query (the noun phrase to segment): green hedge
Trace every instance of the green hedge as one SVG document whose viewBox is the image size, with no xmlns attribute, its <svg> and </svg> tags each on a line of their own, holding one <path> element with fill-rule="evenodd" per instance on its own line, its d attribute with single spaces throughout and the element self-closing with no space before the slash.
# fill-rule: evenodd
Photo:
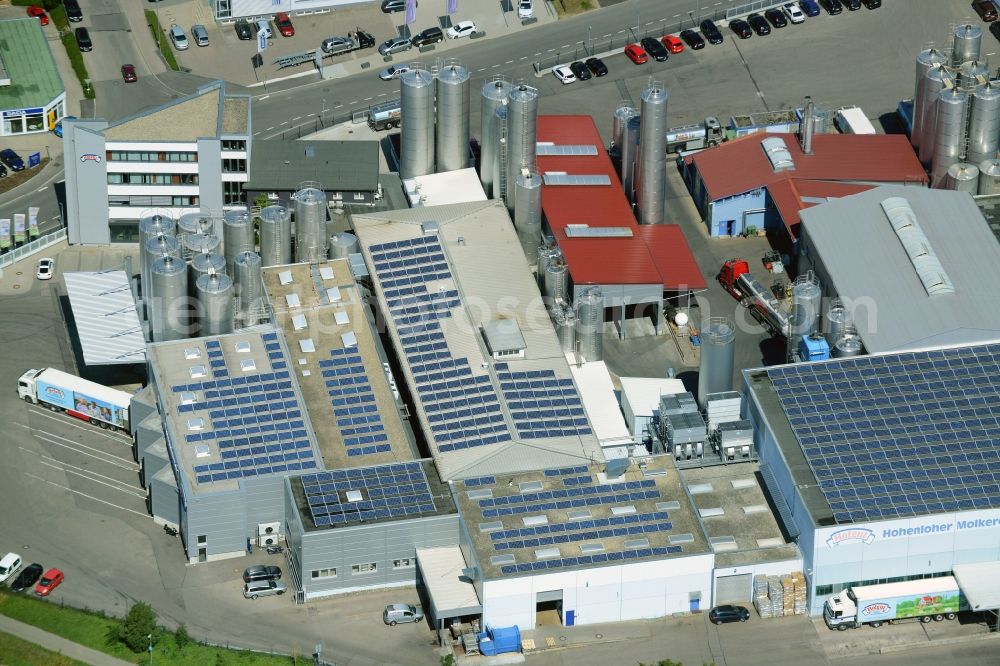
<svg viewBox="0 0 1000 666">
<path fill-rule="evenodd" d="M 73 33 L 65 33 L 61 36 L 61 40 L 65 47 L 73 69 L 82 87 L 85 98 L 90 99 L 94 99 L 95 95 L 93 87 L 89 80 L 89 75 L 81 53 Z"/>
<path fill-rule="evenodd" d="M 179 71 L 180 68 L 177 62 L 171 46 L 171 42 L 165 32 L 159 24 L 156 12 L 152 10 L 144 10 L 147 22 L 154 40 L 158 43 L 159 49 L 169 67 L 175 71 Z"/>
<path fill-rule="evenodd" d="M 50 12 L 57 8 L 62 6 L 62 0 L 11 0 L 11 4 L 15 6 L 21 6 L 40 5 L 48 12 Z"/>
</svg>

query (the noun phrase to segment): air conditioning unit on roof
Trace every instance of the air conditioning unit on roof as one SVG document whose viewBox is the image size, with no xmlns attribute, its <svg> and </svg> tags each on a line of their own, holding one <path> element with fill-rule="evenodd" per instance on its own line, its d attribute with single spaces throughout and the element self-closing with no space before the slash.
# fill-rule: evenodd
<svg viewBox="0 0 1000 666">
<path fill-rule="evenodd" d="M 271 536 L 277 537 L 280 534 L 281 522 L 272 522 L 270 523 L 262 523 L 258 524 L 258 537 Z"/>
</svg>

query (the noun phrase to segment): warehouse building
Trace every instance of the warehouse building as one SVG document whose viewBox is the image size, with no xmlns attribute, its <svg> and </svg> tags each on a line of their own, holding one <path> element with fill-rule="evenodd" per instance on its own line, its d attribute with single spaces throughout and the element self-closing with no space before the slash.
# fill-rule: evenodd
<svg viewBox="0 0 1000 666">
<path fill-rule="evenodd" d="M 995 444 L 1000 435 L 996 414 L 1000 401 L 1000 344 L 983 345 L 868 356 L 743 371 L 744 406 L 755 428 L 755 443 L 761 462 L 760 471 L 786 533 L 798 542 L 808 583 L 810 612 L 819 615 L 828 596 L 854 585 L 902 581 L 950 574 L 957 565 L 1000 560 L 1000 451 Z"/>
<path fill-rule="evenodd" d="M 3 45 L 0 61 L 0 136 L 14 136 L 47 132 L 53 129 L 56 123 L 66 115 L 66 97 L 65 88 L 47 39 L 37 17 L 27 17 L 0 21 L 0 41 Z"/>
</svg>

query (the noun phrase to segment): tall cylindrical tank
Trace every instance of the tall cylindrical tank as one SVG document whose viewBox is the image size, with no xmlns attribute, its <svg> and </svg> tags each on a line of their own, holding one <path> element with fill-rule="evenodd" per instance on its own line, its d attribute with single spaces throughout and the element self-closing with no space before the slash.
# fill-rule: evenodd
<svg viewBox="0 0 1000 666">
<path fill-rule="evenodd" d="M 915 109 L 915 113 L 919 113 L 921 118 L 919 145 L 919 159 L 926 167 L 932 163 L 936 142 L 936 123 L 939 93 L 945 88 L 945 81 L 952 81 L 949 75 L 943 67 L 931 67 L 926 74 L 925 89 L 921 109 Z"/>
<path fill-rule="evenodd" d="M 186 263 L 181 259 L 168 256 L 154 260 L 150 267 L 150 278 L 154 295 L 150 307 L 150 330 L 153 341 L 175 340 L 189 337 L 190 332 L 188 285 L 188 273 Z"/>
<path fill-rule="evenodd" d="M 970 93 L 978 86 L 990 79 L 990 70 L 988 64 L 974 60 L 963 63 L 958 69 L 956 80 L 958 87 L 963 90 Z"/>
<path fill-rule="evenodd" d="M 515 184 L 515 199 L 514 224 L 525 255 L 530 265 L 536 258 L 541 235 L 542 223 L 541 216 L 541 190 L 542 180 L 538 174 L 532 170 L 523 170 L 517 177 Z"/>
<path fill-rule="evenodd" d="M 946 181 L 947 189 L 966 192 L 974 195 L 978 194 L 979 168 L 972 163 L 961 162 L 950 166 L 947 172 Z"/>
<path fill-rule="evenodd" d="M 977 25 L 969 23 L 955 26 L 953 33 L 953 45 L 951 63 L 952 67 L 957 67 L 967 61 L 979 59 L 982 36 L 982 29 Z"/>
<path fill-rule="evenodd" d="M 916 58 L 916 70 L 911 138 L 911 143 L 916 151 L 919 147 L 923 123 L 923 110 L 925 95 L 926 74 L 932 67 L 939 66 L 947 60 L 944 54 L 934 48 L 928 48 L 919 52 Z"/>
<path fill-rule="evenodd" d="M 701 330 L 700 361 L 698 383 L 698 402 L 703 408 L 707 406 L 707 395 L 732 390 L 735 352 L 735 329 L 728 317 L 711 317 Z"/>
<path fill-rule="evenodd" d="M 507 148 L 506 181 L 507 189 L 505 202 L 509 211 L 514 210 L 514 186 L 516 179 L 522 168 L 535 168 L 536 158 L 538 90 L 523 83 L 514 86 L 509 94 L 507 112 Z"/>
<path fill-rule="evenodd" d="M 576 316 L 574 310 L 570 307 L 557 307 L 550 310 L 550 314 L 560 345 L 562 352 L 571 352 L 576 350 Z"/>
<path fill-rule="evenodd" d="M 954 89 L 942 90 L 938 97 L 938 107 L 936 119 L 936 136 L 931 173 L 931 187 L 944 187 L 949 167 L 961 161 L 964 153 L 967 122 L 968 94 L 962 91 Z"/>
<path fill-rule="evenodd" d="M 181 257 L 181 249 L 180 244 L 176 237 L 159 235 L 153 238 L 148 239 L 143 246 L 143 251 L 140 257 L 140 264 L 147 266 L 147 278 L 148 276 L 148 269 L 156 259 L 165 256 L 169 256 L 180 259 Z M 148 309 L 150 300 L 154 295 L 153 286 L 151 282 L 143 284 L 143 297 Z"/>
<path fill-rule="evenodd" d="M 612 139 L 612 149 L 617 151 L 619 154 L 624 137 L 627 124 L 630 119 L 638 115 L 638 112 L 630 105 L 624 102 L 613 112 Z"/>
<path fill-rule="evenodd" d="M 296 238 L 296 261 L 313 263 L 326 260 L 327 243 L 326 226 L 327 200 L 325 192 L 317 187 L 307 186 L 295 192 L 292 196 L 294 205 Z"/>
<path fill-rule="evenodd" d="M 264 318 L 264 307 L 262 273 L 262 264 L 260 256 L 253 252 L 244 252 L 235 257 L 233 267 L 233 280 L 237 303 L 238 320 L 243 327 L 253 326 L 261 322 Z"/>
<path fill-rule="evenodd" d="M 854 357 L 860 355 L 863 344 L 860 337 L 851 333 L 847 333 L 836 341 L 831 351 L 833 357 L 838 358 Z"/>
<path fill-rule="evenodd" d="M 568 302 L 568 274 L 567 265 L 561 260 L 550 261 L 545 269 L 544 282 L 545 287 L 544 292 L 549 302 L 553 303 Z"/>
<path fill-rule="evenodd" d="M 399 176 L 404 179 L 434 173 L 435 158 L 434 123 L 434 79 L 430 72 L 421 68 L 414 68 L 401 75 L 401 116 L 406 120 L 402 123 L 400 142 L 400 166 Z"/>
<path fill-rule="evenodd" d="M 237 209 L 224 212 L 223 220 L 223 248 L 226 262 L 227 274 L 232 275 L 232 268 L 235 257 L 244 252 L 256 250 L 255 233 L 253 221 L 246 209 Z"/>
<path fill-rule="evenodd" d="M 176 224 L 171 216 L 161 213 L 155 212 L 140 217 L 138 226 L 140 249 L 145 248 L 146 242 L 151 239 L 160 236 L 176 236 Z M 143 293 L 150 287 L 149 272 L 149 265 L 145 253 L 140 253 L 140 280 Z"/>
<path fill-rule="evenodd" d="M 191 289 L 191 294 L 195 296 L 194 289 L 198 280 L 202 275 L 214 273 L 221 274 L 227 274 L 225 256 L 214 253 L 193 255 L 189 264 L 189 289 Z"/>
<path fill-rule="evenodd" d="M 177 235 L 183 244 L 185 237 L 189 235 L 214 234 L 214 223 L 210 215 L 204 211 L 195 211 L 183 214 L 177 219 Z"/>
<path fill-rule="evenodd" d="M 562 255 L 560 251 L 549 238 L 542 240 L 538 248 L 537 255 L 537 266 L 536 266 L 539 288 L 545 296 L 545 272 L 549 264 Z"/>
<path fill-rule="evenodd" d="M 993 195 L 1000 194 L 1000 159 L 992 159 L 983 161 L 979 166 L 979 176 L 978 191 L 979 195 Z"/>
<path fill-rule="evenodd" d="M 494 186 L 499 138 L 497 128 L 497 109 L 506 104 L 510 89 L 510 83 L 502 79 L 495 79 L 486 82 L 483 86 L 481 92 L 481 122 L 480 163 L 480 178 L 485 194 L 491 198 L 498 198 L 498 193 L 494 191 Z"/>
<path fill-rule="evenodd" d="M 437 171 L 444 172 L 467 168 L 469 160 L 470 88 L 470 74 L 467 68 L 457 63 L 449 63 L 439 69 L 437 79 L 437 106 L 436 149 Z"/>
<path fill-rule="evenodd" d="M 636 175 L 640 141 L 641 117 L 637 115 L 629 119 L 626 125 L 621 151 L 620 162 L 621 178 L 624 191 L 630 203 L 636 203 Z"/>
<path fill-rule="evenodd" d="M 358 239 L 355 235 L 348 232 L 341 232 L 330 237 L 329 242 L 329 259 L 336 259 L 345 258 L 352 254 L 359 252 L 359 243 Z"/>
<path fill-rule="evenodd" d="M 214 234 L 188 234 L 183 237 L 182 248 L 184 258 L 190 258 L 198 254 L 217 253 L 221 253 L 222 249 L 221 244 L 221 239 Z"/>
<path fill-rule="evenodd" d="M 851 314 L 842 300 L 834 297 L 831 301 L 827 310 L 826 319 L 826 337 L 829 344 L 832 345 L 842 336 L 845 331 L 853 328 L 853 322 Z"/>
<path fill-rule="evenodd" d="M 660 84 L 654 83 L 643 92 L 641 98 L 641 112 L 642 122 L 640 132 L 638 189 L 637 200 L 639 223 L 644 224 L 659 224 L 663 222 L 665 189 L 666 159 L 667 105 L 668 96 L 666 88 Z"/>
<path fill-rule="evenodd" d="M 985 160 L 995 158 L 1000 144 L 1000 87 L 989 83 L 976 87 L 971 97 L 971 110 L 969 119 L 967 161 L 977 165 Z"/>
<path fill-rule="evenodd" d="M 199 305 L 198 333 L 199 337 L 225 334 L 232 332 L 234 315 L 234 296 L 233 281 L 225 274 L 205 274 L 198 278 L 195 290 L 195 296 Z"/>
<path fill-rule="evenodd" d="M 260 221 L 260 256 L 264 267 L 287 264 L 291 262 L 291 211 L 286 207 L 278 205 L 264 207 L 259 213 Z"/>
<path fill-rule="evenodd" d="M 574 305 L 576 310 L 578 351 L 585 362 L 591 362 L 603 360 L 603 335 L 604 313 L 604 299 L 600 287 L 588 287 L 579 294 Z"/>
<path fill-rule="evenodd" d="M 801 339 L 818 331 L 820 323 L 822 291 L 818 281 L 813 273 L 810 271 L 796 278 L 792 285 L 792 306 L 790 322 L 790 334 L 788 338 L 788 359 L 792 359 L 794 354 L 799 348 Z"/>
</svg>

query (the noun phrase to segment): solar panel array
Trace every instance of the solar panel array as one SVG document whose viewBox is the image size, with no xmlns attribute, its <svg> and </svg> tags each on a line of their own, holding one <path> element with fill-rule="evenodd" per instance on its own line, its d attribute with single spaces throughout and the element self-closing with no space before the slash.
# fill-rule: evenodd
<svg viewBox="0 0 1000 666">
<path fill-rule="evenodd" d="M 768 369 L 769 376 L 810 467 L 834 513 L 835 520 L 844 523 L 905 517 L 940 512 L 1000 507 L 1000 419 L 1000 344 L 883 356 L 867 356 L 819 364 L 806 364 Z"/>
<path fill-rule="evenodd" d="M 579 566 L 612 562 L 618 562 L 622 563 L 627 560 L 658 556 L 664 556 L 683 552 L 682 546 L 661 547 L 643 548 L 575 557 L 560 558 L 502 566 L 500 569 L 502 574 L 524 573 L 564 567 Z"/>
<path fill-rule="evenodd" d="M 355 468 L 322 472 L 300 476 L 310 513 L 316 526 L 331 526 L 385 519 L 413 517 L 435 511 L 433 497 L 424 471 L 419 462 L 405 462 L 366 468 Z M 350 501 L 347 497 L 348 491 L 359 491 L 362 498 L 358 501 Z"/>
<path fill-rule="evenodd" d="M 654 479 L 644 480 L 602 484 L 597 486 L 587 486 L 522 493 L 518 495 L 481 499 L 478 503 L 484 518 L 495 517 L 607 505 L 616 505 L 629 502 L 656 499 L 660 496 Z"/>
<path fill-rule="evenodd" d="M 550 437 L 588 435 L 592 433 L 578 393 L 571 378 L 557 378 L 553 370 L 510 371 L 507 363 L 497 363 L 495 367 L 501 388 L 517 429 L 518 437 L 522 439 L 534 439 Z"/>
<path fill-rule="evenodd" d="M 334 417 L 343 439 L 348 457 L 355 457 L 391 451 L 391 447 L 375 401 L 375 397 L 360 352 L 353 348 L 334 349 L 330 351 L 331 358 L 320 360 L 319 364 L 326 389 L 331 402 Z"/>
<path fill-rule="evenodd" d="M 426 235 L 421 237 L 374 245 L 370 249 L 376 273 L 379 279 L 430 426 L 439 451 L 445 452 L 507 441 L 511 439 L 495 389 L 488 375 L 473 376 L 468 359 L 451 356 L 439 321 L 450 318 L 452 310 L 461 306 L 458 292 L 451 288 L 440 289 L 440 282 L 452 280 L 452 275 L 437 237 Z"/>
<path fill-rule="evenodd" d="M 218 448 L 221 461 L 193 466 L 197 482 L 204 483 L 254 476 L 315 469 L 317 462 L 305 425 L 301 407 L 296 396 L 275 333 L 266 333 L 263 337 L 273 371 L 229 377 L 219 340 L 209 340 L 205 343 L 214 379 L 172 386 L 172 392 L 202 392 L 202 399 L 195 403 L 179 405 L 178 414 L 194 415 L 207 410 L 212 429 L 185 434 L 185 441 L 190 444 L 214 442 Z"/>
</svg>

